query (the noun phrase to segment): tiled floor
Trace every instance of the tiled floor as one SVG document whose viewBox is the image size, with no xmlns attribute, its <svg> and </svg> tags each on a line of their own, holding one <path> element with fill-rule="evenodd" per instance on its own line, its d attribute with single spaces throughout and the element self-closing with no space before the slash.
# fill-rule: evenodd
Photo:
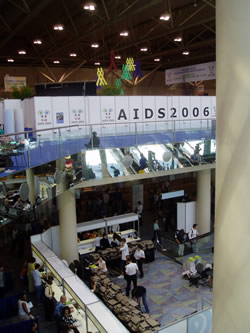
<svg viewBox="0 0 250 333">
<path fill-rule="evenodd" d="M 144 286 L 147 290 L 147 300 L 150 310 L 151 315 L 160 322 L 161 326 L 164 326 L 172 322 L 180 319 L 196 311 L 201 309 L 202 297 L 212 302 L 212 293 L 208 287 L 201 286 L 197 289 L 195 286 L 189 287 L 189 281 L 183 279 L 182 274 L 183 270 L 181 265 L 169 260 L 169 259 L 158 252 L 156 252 L 156 257 L 155 261 L 144 265 L 144 269 L 145 275 L 143 279 L 138 279 L 138 285 Z M 126 284 L 125 280 L 116 278 L 115 282 L 125 290 Z"/>
</svg>

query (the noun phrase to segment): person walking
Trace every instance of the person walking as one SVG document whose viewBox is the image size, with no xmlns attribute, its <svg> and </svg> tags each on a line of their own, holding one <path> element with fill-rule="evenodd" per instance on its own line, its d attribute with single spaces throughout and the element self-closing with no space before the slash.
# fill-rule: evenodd
<svg viewBox="0 0 250 333">
<path fill-rule="evenodd" d="M 136 300 L 140 308 L 140 301 L 142 297 L 142 300 L 146 313 L 149 313 L 149 308 L 146 299 L 146 288 L 142 286 L 138 286 L 132 290 L 132 297 Z"/>
<path fill-rule="evenodd" d="M 199 251 L 197 243 L 197 238 L 199 234 L 198 231 L 198 226 L 197 224 L 193 224 L 193 226 L 188 233 L 188 235 L 191 245 L 191 249 L 192 247 L 193 252 L 197 253 Z"/>
<path fill-rule="evenodd" d="M 160 233 L 159 222 L 157 218 L 154 219 L 153 229 L 153 233 L 154 231 L 152 241 L 154 242 L 155 240 L 160 243 L 161 243 L 161 238 Z"/>
<path fill-rule="evenodd" d="M 39 271 L 40 265 L 36 263 L 35 266 L 35 270 L 34 270 L 31 272 L 33 280 L 35 291 L 36 295 L 37 305 L 40 305 L 41 301 L 42 283 L 41 275 Z"/>
<path fill-rule="evenodd" d="M 133 283 L 134 288 L 138 287 L 137 286 L 137 277 L 138 267 L 136 263 L 133 263 L 131 257 L 128 257 L 127 259 L 128 263 L 125 270 L 127 283 L 126 292 L 126 296 L 129 297 L 130 290 L 131 284 L 132 281 Z"/>
<path fill-rule="evenodd" d="M 120 252 L 121 250 L 121 269 L 122 271 L 120 276 L 118 276 L 118 278 L 122 278 L 125 277 L 125 268 L 126 264 L 127 256 L 129 256 L 128 244 L 127 246 L 126 241 L 126 240 L 124 237 L 121 241 Z"/>
<path fill-rule="evenodd" d="M 145 253 L 142 249 L 141 245 L 138 245 L 138 246 L 135 252 L 134 257 L 138 266 L 138 267 L 140 274 L 140 278 L 143 278 L 144 277 L 143 266 L 143 262 L 145 258 Z"/>
</svg>

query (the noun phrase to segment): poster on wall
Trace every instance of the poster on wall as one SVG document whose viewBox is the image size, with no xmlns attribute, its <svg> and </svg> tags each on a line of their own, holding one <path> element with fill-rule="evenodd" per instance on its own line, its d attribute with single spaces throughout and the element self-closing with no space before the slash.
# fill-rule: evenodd
<svg viewBox="0 0 250 333">
<path fill-rule="evenodd" d="M 56 115 L 56 123 L 59 124 L 63 124 L 64 122 L 64 113 L 62 112 L 57 112 Z"/>
<path fill-rule="evenodd" d="M 69 110 L 68 97 L 51 97 L 52 105 L 52 109 L 53 113 L 52 117 L 53 119 L 53 123 L 55 127 L 59 127 L 68 126 L 69 124 Z"/>
<path fill-rule="evenodd" d="M 165 85 L 182 83 L 196 81 L 215 80 L 216 78 L 216 62 L 209 62 L 207 63 L 199 64 L 195 65 L 176 68 L 170 69 L 165 70 Z"/>
<path fill-rule="evenodd" d="M 13 91 L 13 87 L 19 88 L 23 86 L 26 86 L 26 77 L 23 77 L 9 76 L 7 73 L 4 77 L 4 83 L 5 91 L 9 91 L 9 92 Z"/>
</svg>

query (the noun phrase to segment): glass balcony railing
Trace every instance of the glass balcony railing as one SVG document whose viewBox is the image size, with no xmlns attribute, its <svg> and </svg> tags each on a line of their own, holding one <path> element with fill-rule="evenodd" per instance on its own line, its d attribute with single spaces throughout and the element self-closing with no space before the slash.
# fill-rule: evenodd
<svg viewBox="0 0 250 333">
<path fill-rule="evenodd" d="M 150 154 L 148 166 L 148 171 L 157 171 L 181 167 L 181 165 L 193 165 L 214 162 L 215 156 L 215 120 L 207 119 L 205 120 L 175 121 L 158 123 L 158 122 L 94 125 L 83 126 L 73 125 L 69 127 L 64 127 L 33 131 L 0 135 L 0 178 L 23 170 L 37 166 L 84 151 L 86 152 L 86 161 L 87 165 L 93 164 L 92 160 L 97 158 L 95 165 L 101 165 L 101 154 L 92 150 L 99 148 L 99 152 L 105 151 L 107 162 L 107 168 L 106 173 L 112 175 L 112 173 L 119 174 L 114 168 L 110 169 L 109 165 L 112 165 L 120 171 L 119 175 L 123 175 L 123 168 L 118 165 L 115 149 L 119 148 L 125 155 L 127 151 L 127 147 L 135 147 L 128 150 L 133 156 L 134 161 L 132 168 L 136 172 L 139 159 L 139 153 L 143 153 L 146 157 Z M 174 157 L 170 163 L 166 163 L 162 158 L 162 154 L 165 149 L 172 151 Z M 200 144 L 202 148 L 197 159 L 194 153 L 196 144 Z M 95 167 L 96 178 L 101 175 Z M 96 136 L 91 134 L 96 131 Z"/>
</svg>

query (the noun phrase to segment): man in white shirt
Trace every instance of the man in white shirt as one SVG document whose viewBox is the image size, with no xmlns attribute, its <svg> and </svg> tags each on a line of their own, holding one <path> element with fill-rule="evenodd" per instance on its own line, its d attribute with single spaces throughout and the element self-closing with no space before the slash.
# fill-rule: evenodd
<svg viewBox="0 0 250 333">
<path fill-rule="evenodd" d="M 129 297 L 130 290 L 131 284 L 132 281 L 133 283 L 134 288 L 138 287 L 137 286 L 137 277 L 138 267 L 136 263 L 133 263 L 130 257 L 127 258 L 128 263 L 125 270 L 127 283 L 126 292 L 126 296 Z"/>
<path fill-rule="evenodd" d="M 188 232 L 188 236 L 191 244 L 191 249 L 192 247 L 193 252 L 197 253 L 199 250 L 198 251 L 197 239 L 196 239 L 199 234 L 198 231 L 198 226 L 197 224 L 193 224 L 193 228 Z"/>
<path fill-rule="evenodd" d="M 143 278 L 144 274 L 143 269 L 143 262 L 145 258 L 145 253 L 142 249 L 141 245 L 138 245 L 138 246 L 135 252 L 134 257 L 137 263 L 140 273 L 140 278 Z"/>
<path fill-rule="evenodd" d="M 39 264 L 35 264 L 35 271 L 34 269 L 31 273 L 33 278 L 35 290 L 36 295 L 37 305 L 40 305 L 41 300 L 42 284 L 41 275 L 39 271 L 40 266 Z"/>
<path fill-rule="evenodd" d="M 120 276 L 117 277 L 119 278 L 123 278 L 125 274 L 126 258 L 129 254 L 128 245 L 126 244 L 126 240 L 124 237 L 121 242 L 120 250 L 121 252 L 121 266 L 122 272 Z"/>
</svg>

